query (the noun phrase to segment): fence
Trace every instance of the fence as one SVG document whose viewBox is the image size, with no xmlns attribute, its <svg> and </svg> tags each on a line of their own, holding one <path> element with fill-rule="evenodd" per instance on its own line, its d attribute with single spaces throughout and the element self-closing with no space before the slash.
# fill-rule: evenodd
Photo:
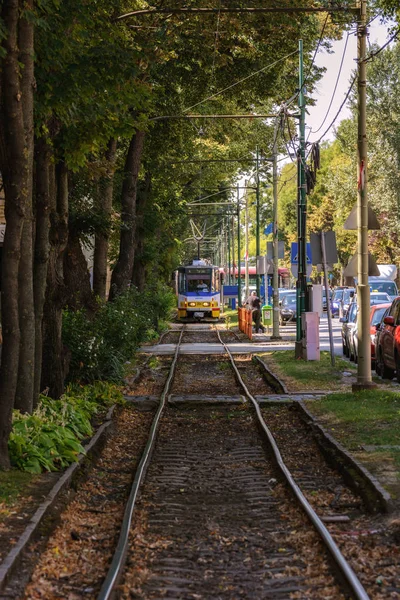
<svg viewBox="0 0 400 600">
<path fill-rule="evenodd" d="M 252 311 L 245 308 L 238 308 L 238 316 L 239 330 L 247 335 L 250 340 L 252 340 Z"/>
</svg>

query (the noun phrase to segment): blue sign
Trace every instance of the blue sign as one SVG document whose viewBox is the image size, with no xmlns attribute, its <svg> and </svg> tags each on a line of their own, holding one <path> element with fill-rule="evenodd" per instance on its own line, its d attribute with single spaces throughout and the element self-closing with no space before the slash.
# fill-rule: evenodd
<svg viewBox="0 0 400 600">
<path fill-rule="evenodd" d="M 264 233 L 265 235 L 269 235 L 269 234 L 273 233 L 273 223 L 269 223 L 271 224 L 268 224 L 266 228 L 264 229 Z"/>
<path fill-rule="evenodd" d="M 291 264 L 298 264 L 298 243 L 294 241 L 291 245 Z M 312 263 L 311 248 L 311 244 L 308 242 L 306 245 L 307 261 L 307 265 L 311 265 Z"/>
</svg>

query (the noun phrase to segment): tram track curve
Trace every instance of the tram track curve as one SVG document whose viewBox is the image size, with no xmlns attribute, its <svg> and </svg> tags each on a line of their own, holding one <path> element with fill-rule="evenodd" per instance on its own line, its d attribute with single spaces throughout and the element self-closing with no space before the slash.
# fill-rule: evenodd
<svg viewBox="0 0 400 600">
<path fill-rule="evenodd" d="M 341 573 L 353 597 L 359 600 L 368 600 L 369 597 L 356 575 L 340 551 L 324 524 L 315 512 L 299 488 L 285 464 L 275 440 L 262 415 L 257 401 L 244 383 L 231 352 L 222 339 L 216 327 L 215 329 L 218 339 L 224 348 L 234 370 L 236 378 L 255 410 L 259 424 L 268 440 L 269 444 L 273 451 L 275 460 L 285 480 L 310 521 L 320 536 Z M 160 400 L 160 404 L 154 419 L 147 444 L 134 480 L 128 502 L 126 507 L 120 536 L 110 568 L 98 596 L 98 600 L 106 600 L 112 597 L 125 563 L 127 552 L 129 532 L 136 501 L 142 481 L 155 445 L 159 423 L 166 405 L 167 398 L 173 379 L 178 360 L 179 352 L 185 330 L 185 325 L 180 332 L 179 340 L 176 346 L 174 357 L 169 375 Z"/>
</svg>

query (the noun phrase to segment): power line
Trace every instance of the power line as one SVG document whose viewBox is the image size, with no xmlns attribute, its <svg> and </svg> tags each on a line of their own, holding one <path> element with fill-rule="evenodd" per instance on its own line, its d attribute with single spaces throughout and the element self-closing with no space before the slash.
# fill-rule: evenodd
<svg viewBox="0 0 400 600">
<path fill-rule="evenodd" d="M 236 82 L 229 86 L 223 89 L 208 97 L 193 105 L 184 109 L 183 112 L 185 113 L 190 110 L 212 99 L 228 90 L 253 77 L 260 73 L 272 68 L 284 60 L 298 53 L 298 50 L 295 51 L 279 59 L 257 71 Z"/>
<path fill-rule="evenodd" d="M 191 7 L 179 8 L 152 8 L 133 11 L 119 16 L 113 20 L 120 21 L 131 17 L 152 14 L 211 14 L 220 12 L 223 13 L 233 13 L 237 14 L 246 13 L 254 14 L 263 13 L 317 13 L 322 12 L 333 13 L 337 12 L 358 13 L 360 9 L 356 6 L 352 7 L 330 6 L 332 7 L 311 7 L 307 6 L 301 7 L 286 6 L 284 7 L 248 7 L 242 8 L 236 7 L 230 8 L 226 7 L 218 8 L 195 8 Z"/>
<path fill-rule="evenodd" d="M 339 109 L 334 118 L 327 129 L 325 131 L 320 137 L 317 143 L 319 143 L 325 136 L 331 128 L 335 122 L 340 113 L 347 101 L 353 88 L 355 82 L 357 78 L 357 75 L 355 75 L 352 81 L 344 99 Z"/>
<path fill-rule="evenodd" d="M 350 34 L 348 32 L 346 39 L 344 49 L 342 55 L 341 61 L 334 88 L 329 105 L 324 118 L 318 129 L 314 130 L 311 130 L 311 133 L 316 133 L 320 131 L 325 123 L 330 111 L 337 90 L 338 84 L 342 70 L 345 56 L 347 49 L 348 42 Z"/>
<path fill-rule="evenodd" d="M 368 62 L 370 61 L 387 47 L 400 33 L 400 29 L 398 29 L 391 37 L 381 48 L 376 51 L 372 53 L 367 57 L 365 58 L 363 62 Z"/>
</svg>

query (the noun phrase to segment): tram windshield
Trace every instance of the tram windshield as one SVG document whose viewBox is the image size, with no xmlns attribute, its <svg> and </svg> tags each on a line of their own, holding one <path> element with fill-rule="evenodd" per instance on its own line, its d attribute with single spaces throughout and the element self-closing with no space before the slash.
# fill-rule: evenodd
<svg viewBox="0 0 400 600">
<path fill-rule="evenodd" d="M 212 291 L 211 288 L 211 282 L 210 278 L 204 277 L 199 278 L 196 276 L 192 276 L 188 275 L 188 292 L 208 292 Z"/>
</svg>

